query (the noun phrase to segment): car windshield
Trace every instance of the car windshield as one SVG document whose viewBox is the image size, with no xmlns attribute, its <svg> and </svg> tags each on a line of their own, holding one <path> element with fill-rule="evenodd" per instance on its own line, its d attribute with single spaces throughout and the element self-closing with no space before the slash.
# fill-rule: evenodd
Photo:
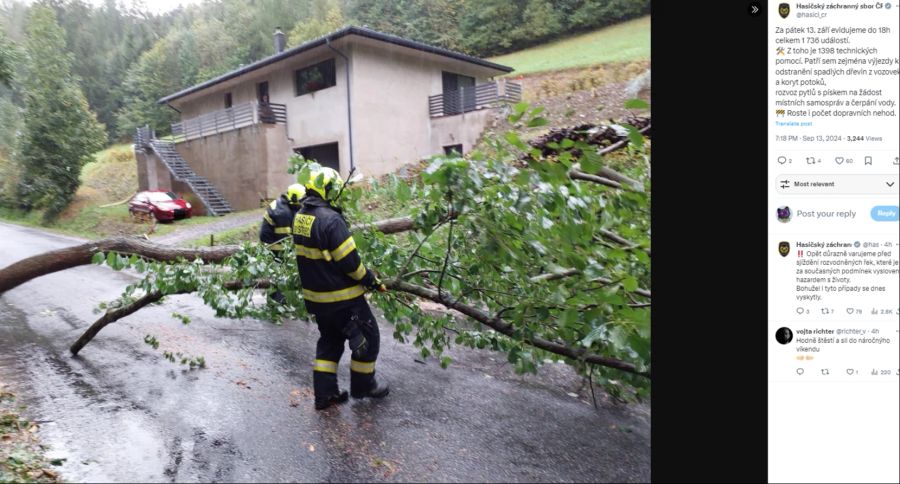
<svg viewBox="0 0 900 484">
<path fill-rule="evenodd" d="M 148 200 L 152 202 L 168 202 L 176 199 L 175 195 L 170 192 L 148 192 L 147 195 Z"/>
</svg>

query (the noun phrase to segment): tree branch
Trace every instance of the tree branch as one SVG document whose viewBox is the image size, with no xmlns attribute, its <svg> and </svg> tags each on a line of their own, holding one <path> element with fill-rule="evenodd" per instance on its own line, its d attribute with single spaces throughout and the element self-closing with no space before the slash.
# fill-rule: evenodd
<svg viewBox="0 0 900 484">
<path fill-rule="evenodd" d="M 647 248 L 643 248 L 641 245 L 630 241 L 613 232 L 606 229 L 600 229 L 600 235 L 604 238 L 625 246 L 627 246 L 623 248 L 626 250 L 641 249 L 649 256 L 651 256 L 651 250 Z"/>
<path fill-rule="evenodd" d="M 431 235 L 439 229 L 439 228 L 446 222 L 442 220 L 436 224 L 430 232 L 424 236 L 410 256 L 400 271 L 397 272 L 400 274 L 405 274 L 407 269 L 412 261 L 418 254 L 421 248 Z"/>
<path fill-rule="evenodd" d="M 519 336 L 514 327 L 498 317 L 493 317 L 481 310 L 450 299 L 436 291 L 395 279 L 385 281 L 386 286 L 390 289 L 406 292 L 432 301 L 443 305 L 448 308 L 453 309 L 507 336 L 515 338 Z M 543 350 L 573 359 L 608 367 L 650 378 L 650 373 L 639 371 L 635 365 L 631 363 L 590 353 L 583 349 L 572 348 L 559 343 L 536 337 L 525 338 L 528 343 Z"/>
<path fill-rule="evenodd" d="M 624 187 L 619 183 L 610 179 L 587 173 L 573 166 L 573 167 L 568 174 L 571 179 L 576 180 L 590 181 L 591 182 L 619 189 Z"/>
<path fill-rule="evenodd" d="M 241 250 L 239 245 L 225 245 L 213 247 L 187 248 L 178 248 L 159 244 L 149 241 L 142 237 L 124 237 L 120 236 L 93 241 L 74 246 L 42 253 L 16 262 L 0 270 L 0 294 L 16 287 L 32 279 L 74 267 L 90 264 L 95 253 L 102 252 L 114 252 L 125 255 L 136 255 L 156 261 L 169 262 L 180 259 L 189 260 L 200 259 L 208 263 L 219 262 Z M 412 230 L 415 222 L 409 217 L 401 217 L 365 224 L 356 224 L 350 228 L 354 231 L 375 230 L 387 234 L 397 233 Z"/>
<path fill-rule="evenodd" d="M 78 354 L 81 349 L 87 344 L 104 328 L 108 325 L 141 309 L 162 299 L 164 295 L 158 291 L 154 291 L 147 294 L 128 305 L 118 308 L 106 311 L 106 313 L 89 327 L 70 348 L 70 351 L 73 356 Z"/>
<path fill-rule="evenodd" d="M 70 348 L 70 352 L 74 355 L 77 355 L 83 347 L 91 341 L 101 330 L 110 324 L 136 312 L 141 309 L 160 300 L 165 296 L 192 293 L 198 289 L 185 289 L 173 293 L 165 294 L 158 291 L 154 291 L 149 293 L 127 305 L 117 308 L 109 310 L 86 330 Z M 224 288 L 230 290 L 235 290 L 250 287 L 259 289 L 268 288 L 271 284 L 270 280 L 264 279 L 252 281 L 249 285 L 245 285 L 242 281 L 229 281 L 224 284 Z"/>
<path fill-rule="evenodd" d="M 442 293 L 442 282 L 446 273 L 447 267 L 452 250 L 453 234 L 454 219 L 451 219 L 450 222 L 448 233 L 447 249 L 445 255 L 438 283 L 438 294 Z M 449 202 L 452 211 L 452 190 L 449 194 Z"/>
<path fill-rule="evenodd" d="M 529 281 L 533 283 L 556 280 L 574 276 L 581 274 L 581 271 L 574 269 L 568 269 L 563 271 L 558 272 L 541 274 L 530 278 Z M 637 288 L 633 293 L 650 298 L 651 296 L 651 291 L 641 288 Z M 592 281 L 600 282 L 606 285 L 614 283 L 612 280 L 605 278 L 592 279 Z"/>
</svg>

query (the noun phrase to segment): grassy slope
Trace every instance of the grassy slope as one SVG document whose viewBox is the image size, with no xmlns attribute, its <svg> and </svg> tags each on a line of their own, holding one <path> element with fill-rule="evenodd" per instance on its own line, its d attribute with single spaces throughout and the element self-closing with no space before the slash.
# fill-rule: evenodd
<svg viewBox="0 0 900 484">
<path fill-rule="evenodd" d="M 37 211 L 27 213 L 12 209 L 0 208 L 0 219 L 8 221 L 47 229 L 84 238 L 93 239 L 114 235 L 133 234 L 142 234 L 150 230 L 149 224 L 132 222 L 126 204 L 102 207 L 129 198 L 136 192 L 138 187 L 135 158 L 130 144 L 118 144 L 96 153 L 94 162 L 89 163 L 82 168 L 81 179 L 82 185 L 77 192 L 74 200 L 55 222 L 45 226 L 42 220 L 43 212 Z M 165 224 L 157 224 L 153 234 L 162 235 L 171 232 L 181 226 L 207 223 L 220 218 L 202 216 Z"/>
<path fill-rule="evenodd" d="M 529 73 L 618 62 L 650 59 L 650 17 L 647 16 L 594 31 L 516 52 L 488 59 L 493 62 L 515 68 L 512 76 Z"/>
</svg>

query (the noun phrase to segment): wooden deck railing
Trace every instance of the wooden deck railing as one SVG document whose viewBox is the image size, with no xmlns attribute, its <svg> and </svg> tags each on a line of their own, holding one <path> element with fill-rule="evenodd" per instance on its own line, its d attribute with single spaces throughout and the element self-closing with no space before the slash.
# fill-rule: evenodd
<svg viewBox="0 0 900 484">
<path fill-rule="evenodd" d="M 469 87 L 464 87 L 454 91 L 448 91 L 440 94 L 429 96 L 429 113 L 431 117 L 436 117 L 454 115 L 489 107 L 499 102 L 517 102 L 521 99 L 522 89 L 519 83 L 505 81 L 496 81 Z"/>
<path fill-rule="evenodd" d="M 208 113 L 172 124 L 172 141 L 180 142 L 212 135 L 218 134 L 261 123 L 276 124 L 285 124 L 287 120 L 285 104 L 251 102 L 233 106 L 229 108 Z"/>
</svg>

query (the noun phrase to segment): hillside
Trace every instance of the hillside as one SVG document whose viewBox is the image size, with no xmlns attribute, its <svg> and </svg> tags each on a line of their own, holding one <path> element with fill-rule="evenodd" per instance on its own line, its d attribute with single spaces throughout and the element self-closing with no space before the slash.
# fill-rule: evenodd
<svg viewBox="0 0 900 484">
<path fill-rule="evenodd" d="M 650 15 L 641 18 L 625 22 L 591 32 L 552 42 L 509 54 L 491 58 L 487 60 L 515 68 L 512 77 L 531 73 L 598 65 L 603 64 L 650 60 Z"/>
</svg>

